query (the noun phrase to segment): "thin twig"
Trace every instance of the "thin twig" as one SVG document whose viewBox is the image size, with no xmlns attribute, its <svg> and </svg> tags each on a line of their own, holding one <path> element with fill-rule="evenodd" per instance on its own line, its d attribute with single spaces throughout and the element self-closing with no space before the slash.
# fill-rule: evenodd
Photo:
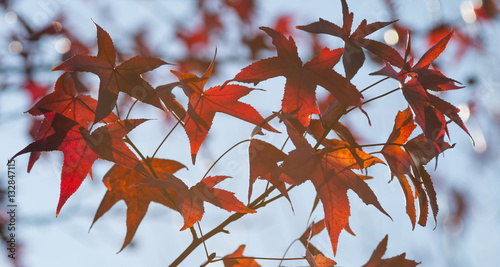
<svg viewBox="0 0 500 267">
<path fill-rule="evenodd" d="M 136 99 L 131 106 L 132 107 L 130 107 L 125 119 L 128 119 L 131 112 L 131 111 L 135 105 L 135 104 L 140 100 Z"/>
<path fill-rule="evenodd" d="M 203 177 L 202 179 L 204 179 L 212 169 L 218 162 L 221 159 L 229 152 L 236 147 L 241 144 L 247 142 L 251 141 L 251 139 L 248 139 L 241 141 L 237 143 L 223 153 L 210 167 L 206 172 Z"/>
<path fill-rule="evenodd" d="M 344 114 L 346 111 L 347 107 L 343 107 L 342 110 L 329 126 L 325 130 L 323 134 L 319 139 L 314 147 L 314 150 L 317 150 L 318 148 L 327 136 L 329 133 Z"/>
<path fill-rule="evenodd" d="M 207 261 L 209 261 L 210 260 L 208 251 L 205 241 L 201 227 L 199 222 L 197 222 L 197 225 L 200 232 L 200 238 L 202 241 L 205 252 L 207 257 Z"/>
<path fill-rule="evenodd" d="M 384 81 L 390 78 L 391 77 L 386 77 L 376 82 L 361 90 L 360 93 L 362 93 L 367 90 Z"/>
<path fill-rule="evenodd" d="M 154 153 L 152 154 L 151 158 L 153 159 L 161 147 L 170 135 L 174 130 L 180 123 L 180 121 L 178 121 L 169 132 L 162 141 L 156 149 Z"/>
<path fill-rule="evenodd" d="M 373 98 L 361 103 L 361 105 L 364 105 L 375 100 L 386 96 L 401 89 L 402 88 L 398 87 L 390 91 Z M 348 113 L 353 110 L 357 108 L 358 107 L 353 107 L 346 111 L 346 113 Z"/>
<path fill-rule="evenodd" d="M 292 261 L 302 260 L 306 260 L 306 258 L 305 257 L 289 258 L 280 258 L 262 257 L 257 257 L 244 256 L 240 257 L 228 257 L 217 259 L 210 262 L 213 263 L 219 261 L 227 260 L 232 259 L 246 259 L 265 260 L 279 260 L 283 261 L 287 260 Z"/>
</svg>

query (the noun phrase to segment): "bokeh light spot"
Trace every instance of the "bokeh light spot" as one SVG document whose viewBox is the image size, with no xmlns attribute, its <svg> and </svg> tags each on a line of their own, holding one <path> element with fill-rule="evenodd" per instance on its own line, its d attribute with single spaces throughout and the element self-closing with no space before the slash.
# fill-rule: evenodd
<svg viewBox="0 0 500 267">
<path fill-rule="evenodd" d="M 388 29 L 384 34 L 384 40 L 387 44 L 392 45 L 393 45 L 397 44 L 399 40 L 399 36 L 395 29 Z"/>
<path fill-rule="evenodd" d="M 461 13 L 463 20 L 467 23 L 474 23 L 477 19 L 477 17 L 474 8 L 474 4 L 471 2 L 473 1 L 466 1 L 461 3 L 460 8 Z"/>
<path fill-rule="evenodd" d="M 54 42 L 55 49 L 58 53 L 63 54 L 67 53 L 71 48 L 71 42 L 68 38 L 64 37 L 61 37 Z"/>
<path fill-rule="evenodd" d="M 15 12 L 11 11 L 10 11 L 5 14 L 5 20 L 8 24 L 12 24 L 16 23 L 16 22 L 18 18 L 17 14 Z"/>
<path fill-rule="evenodd" d="M 470 110 L 468 105 L 466 104 L 462 104 L 457 106 L 459 109 L 460 110 L 458 114 L 460 117 L 464 122 L 464 123 L 467 122 L 470 116 Z"/>
<path fill-rule="evenodd" d="M 23 50 L 23 46 L 21 42 L 17 41 L 13 41 L 9 44 L 8 48 L 9 52 L 13 54 L 20 54 Z"/>
</svg>

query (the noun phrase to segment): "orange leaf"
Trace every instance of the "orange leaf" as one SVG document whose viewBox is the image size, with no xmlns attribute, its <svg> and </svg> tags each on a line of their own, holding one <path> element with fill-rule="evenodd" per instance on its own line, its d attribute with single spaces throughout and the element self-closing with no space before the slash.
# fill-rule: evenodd
<svg viewBox="0 0 500 267">
<path fill-rule="evenodd" d="M 397 177 L 400 183 L 406 199 L 406 211 L 414 227 L 416 222 L 415 199 L 418 197 L 420 211 L 420 217 L 418 223 L 423 226 L 426 225 L 429 203 L 433 211 L 434 220 L 436 220 L 438 209 L 436 195 L 431 178 L 423 166 L 427 164 L 435 155 L 435 149 L 434 145 L 430 143 L 424 135 L 420 135 L 408 141 L 406 141 L 416 127 L 411 110 L 408 108 L 397 113 L 393 130 L 381 152 L 384 156 L 388 164 L 391 171 L 391 175 Z M 439 145 L 439 150 L 443 151 L 453 146 L 443 141 Z M 412 189 L 406 177 L 412 182 L 416 192 L 412 192 Z"/>
<path fill-rule="evenodd" d="M 240 245 L 236 251 L 230 254 L 223 257 L 223 262 L 225 267 L 260 267 L 261 265 L 257 263 L 254 259 L 246 258 L 241 258 L 245 256 L 243 256 L 243 252 L 245 248 L 245 245 Z"/>
<path fill-rule="evenodd" d="M 317 254 L 313 256 L 309 250 L 307 250 L 306 253 L 306 259 L 310 266 L 311 267 L 331 267 L 336 265 L 337 263 L 333 260 L 325 256 L 321 253 Z"/>
<path fill-rule="evenodd" d="M 184 230 L 193 226 L 194 224 L 202 219 L 204 212 L 204 202 L 208 202 L 218 207 L 230 212 L 233 211 L 243 213 L 255 213 L 255 211 L 247 207 L 235 197 L 233 193 L 226 190 L 214 188 L 215 185 L 228 178 L 231 178 L 228 176 L 213 176 L 207 177 L 189 189 L 179 178 L 169 173 L 162 173 L 169 179 L 158 179 L 146 178 L 144 182 L 153 187 L 176 191 L 177 195 L 174 200 L 176 204 L 176 210 L 180 212 L 184 219 L 184 225 L 180 230 Z"/>
<path fill-rule="evenodd" d="M 299 185 L 309 179 L 313 184 L 324 207 L 326 229 L 328 230 L 334 253 L 336 253 L 339 234 L 347 225 L 350 214 L 350 209 L 347 191 L 351 189 L 367 204 L 372 204 L 383 213 L 390 217 L 387 213 L 381 206 L 373 192 L 364 181 L 355 173 L 350 169 L 359 168 L 355 159 L 345 145 L 328 147 L 322 150 L 315 151 L 303 136 L 293 125 L 289 119 L 284 119 L 288 133 L 296 149 L 290 152 L 283 164 L 283 168 L 286 175 L 279 177 L 287 183 Z M 357 151 L 364 163 L 364 168 L 381 162 L 379 159 L 372 156 L 361 151 Z M 341 140 L 332 142 L 334 146 Z"/>
<path fill-rule="evenodd" d="M 321 220 L 308 227 L 308 228 L 298 240 L 303 244 L 306 249 L 306 259 L 311 266 L 315 266 L 322 267 L 332 266 L 336 265 L 336 262 L 324 256 L 322 252 L 309 242 L 312 237 L 320 233 L 326 227 L 324 220 Z"/>
<path fill-rule="evenodd" d="M 146 213 L 150 202 L 157 202 L 175 210 L 174 204 L 169 201 L 162 193 L 160 189 L 151 187 L 140 183 L 144 175 L 135 170 L 118 165 L 114 165 L 104 176 L 103 181 L 108 190 L 103 198 L 94 218 L 92 225 L 105 213 L 115 205 L 119 200 L 124 200 L 127 206 L 127 233 L 124 242 L 120 251 L 124 249 L 131 241 L 138 227 Z M 149 162 L 161 180 L 166 177 L 161 173 L 174 173 L 186 166 L 176 161 L 164 159 L 155 159 Z M 167 192 L 175 199 L 178 193 L 167 188 Z"/>
<path fill-rule="evenodd" d="M 387 141 L 388 145 L 385 145 L 381 151 L 386 160 L 391 171 L 392 177 L 396 176 L 400 183 L 406 199 L 406 211 L 414 228 L 416 221 L 416 217 L 414 199 L 415 198 L 413 192 L 409 183 L 405 176 L 407 175 L 411 175 L 411 160 L 408 154 L 404 151 L 402 146 L 394 145 L 389 143 L 404 145 L 415 128 L 416 128 L 411 111 L 408 107 L 405 111 L 399 111 L 396 117 L 393 130 Z"/>
</svg>

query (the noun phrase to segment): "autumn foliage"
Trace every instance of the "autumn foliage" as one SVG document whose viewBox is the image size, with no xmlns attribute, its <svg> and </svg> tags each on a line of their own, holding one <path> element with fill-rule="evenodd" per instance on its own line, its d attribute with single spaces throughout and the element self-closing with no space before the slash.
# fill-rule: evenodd
<svg viewBox="0 0 500 267">
<path fill-rule="evenodd" d="M 397 21 L 369 22 L 363 19 L 358 27 L 353 27 L 353 15 L 346 0 L 341 0 L 343 18 L 341 27 L 322 18 L 295 28 L 309 34 L 311 39 L 323 34 L 342 39 L 345 47 L 321 47 L 307 63 L 300 57 L 295 39 L 282 27 L 260 27 L 261 47 L 253 46 L 255 50 L 275 50 L 276 55 L 253 62 L 219 85 L 205 88 L 217 65 L 217 51 L 201 76 L 173 66 L 188 66 L 168 59 L 139 55 L 126 59 L 119 57 L 110 35 L 97 24 L 97 55 L 75 54 L 51 70 L 61 74 L 52 91 L 40 98 L 29 111 L 30 115 L 42 118 L 33 141 L 12 157 L 30 153 L 28 173 L 43 152 L 62 151 L 64 155 L 59 201 L 56 207 L 56 216 L 65 212 L 64 205 L 78 189 L 87 176 L 103 182 L 107 190 L 93 219 L 92 226 L 120 200 L 124 200 L 127 207 L 126 223 L 127 229 L 121 251 L 130 244 L 151 202 L 156 202 L 181 214 L 184 223 L 178 229 L 193 232 L 192 244 L 179 255 L 169 255 L 173 266 L 180 264 L 191 252 L 211 237 L 225 232 L 224 227 L 244 216 L 257 216 L 266 205 L 283 197 L 293 210 L 294 200 L 288 195 L 291 190 L 301 190 L 301 184 L 311 183 L 316 191 L 314 210 L 320 203 L 325 217 L 312 224 L 298 240 L 304 245 L 304 253 L 295 257 L 312 266 L 333 266 L 337 262 L 324 255 L 335 254 L 340 246 L 339 235 L 344 231 L 354 235 L 348 221 L 361 219 L 352 216 L 347 192 L 352 191 L 365 203 L 391 218 L 370 187 L 370 179 L 390 179 L 390 177 L 371 177 L 366 170 L 375 165 L 386 165 L 399 183 L 404 196 L 406 212 L 413 227 L 427 225 L 428 213 L 436 220 L 438 210 L 437 195 L 426 165 L 454 145 L 445 141 L 449 123 L 453 123 L 469 133 L 455 106 L 434 93 L 462 88 L 461 84 L 434 67 L 433 63 L 445 49 L 454 34 L 451 30 L 434 42 L 422 56 L 414 57 L 410 33 L 402 50 L 367 37 L 382 28 L 394 26 Z M 190 187 L 184 177 L 175 173 L 190 163 L 158 158 L 155 154 L 145 155 L 127 135 L 136 128 L 159 122 L 148 118 L 130 119 L 137 114 L 121 113 L 120 99 L 144 105 L 149 105 L 161 110 L 171 119 L 170 128 L 182 127 L 189 141 L 190 151 L 177 151 L 191 156 L 192 164 L 197 164 L 197 155 L 211 131 L 214 118 L 222 113 L 254 125 L 254 131 L 245 135 L 250 137 L 234 146 L 248 146 L 249 175 L 244 179 L 219 173 L 190 178 L 198 181 Z M 400 91 L 408 107 L 393 116 L 394 126 L 385 143 L 367 144 L 360 142 L 350 128 L 339 120 L 358 109 L 370 120 L 371 115 L 362 108 L 370 101 L 383 101 L 382 96 Z M 260 83 L 278 77 L 285 77 L 281 109 L 263 115 L 250 103 L 244 103 L 241 98 L 255 91 Z M 281 255 L 246 255 L 244 243 L 231 254 L 223 257 L 207 254 L 206 264 L 220 260 L 227 266 L 261 266 L 269 258 L 281 259 Z M 389 240 L 386 235 L 364 266 L 416 266 L 418 262 L 406 258 L 405 254 L 383 258 Z M 382 76 L 381 81 L 362 89 L 352 81 L 371 56 L 382 62 L 380 69 L 370 74 Z M 207 205 L 213 205 L 227 211 L 227 219 L 210 231 L 200 234 L 195 226 L 202 220 Z M 91 96 L 74 89 L 79 82 L 74 73 L 89 72 L 99 78 L 98 95 Z M 372 99 L 365 99 L 363 92 L 388 79 L 396 80 L 400 87 Z M 148 81 L 146 73 L 161 67 L 170 68 L 172 80 L 164 80 L 155 88 Z M 248 199 L 239 199 L 220 182 L 232 178 L 245 187 L 249 181 Z M 200 31 L 189 36 L 184 32 L 177 33 L 190 49 L 207 41 L 206 32 Z M 233 8 L 243 21 L 251 19 L 252 1 L 244 1 L 241 7 L 229 1 L 225 8 Z M 324 230 L 328 233 L 332 251 L 326 253 L 315 247 L 311 239 Z M 92 166 L 98 158 L 115 164 L 103 177 L 92 177 Z M 263 135 L 283 135 L 291 149 L 264 141 Z M 269 182 L 265 191 L 252 189 L 258 179 Z M 328 97 L 318 97 L 317 90 L 320 86 L 328 92 Z M 381 147 L 378 153 L 365 152 L 364 147 Z M 183 97 L 188 99 L 185 105 L 176 100 Z M 207 18 L 209 27 L 219 27 Z M 273 46 L 263 47 L 270 40 Z M 269 91 L 281 88 L 264 88 Z"/>
</svg>

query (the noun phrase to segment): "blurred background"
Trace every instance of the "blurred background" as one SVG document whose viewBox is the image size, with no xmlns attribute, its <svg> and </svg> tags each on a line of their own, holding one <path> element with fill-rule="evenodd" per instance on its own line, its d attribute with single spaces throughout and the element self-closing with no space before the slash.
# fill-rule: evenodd
<svg viewBox="0 0 500 267">
<path fill-rule="evenodd" d="M 439 212 L 436 226 L 430 216 L 426 227 L 416 226 L 414 231 L 405 211 L 404 196 L 397 181 L 390 182 L 390 170 L 382 165 L 369 168 L 369 175 L 375 178 L 368 183 L 393 219 L 389 219 L 371 206 L 366 206 L 353 192 L 349 192 L 351 207 L 350 225 L 356 236 L 341 232 L 337 254 L 334 258 L 326 230 L 310 241 L 341 266 L 359 266 L 367 262 L 372 252 L 385 235 L 389 235 L 387 258 L 406 252 L 407 258 L 422 262 L 422 266 L 500 266 L 500 186 L 498 175 L 500 168 L 500 54 L 498 50 L 500 27 L 498 3 L 492 0 L 465 1 L 449 0 L 401 1 L 380 0 L 376 1 L 347 1 L 354 16 L 353 29 L 365 18 L 368 22 L 400 20 L 394 24 L 372 34 L 369 38 L 385 42 L 403 53 L 408 31 L 412 37 L 412 54 L 417 60 L 426 50 L 452 30 L 454 35 L 447 48 L 432 66 L 461 83 L 466 88 L 439 96 L 461 109 L 461 115 L 475 142 L 475 146 L 459 127 L 449 124 L 451 141 L 457 145 L 439 157 L 438 168 L 433 160 L 425 167 L 431 174 L 437 193 Z M 331 49 L 343 47 L 341 39 L 323 35 L 313 35 L 297 30 L 295 26 L 308 24 L 322 18 L 341 26 L 343 16 L 339 0 L 286 1 L 238 0 L 113 0 L 105 1 L 83 0 L 0 0 L 0 159 L 5 161 L 33 141 L 41 119 L 25 113 L 36 101 L 53 90 L 54 83 L 61 73 L 49 70 L 75 54 L 96 55 L 96 22 L 109 33 L 117 49 L 119 63 L 135 55 L 158 57 L 170 63 L 144 75 L 154 87 L 176 81 L 170 69 L 202 75 L 218 49 L 214 72 L 206 87 L 219 85 L 230 79 L 251 62 L 277 54 L 269 39 L 258 27 L 269 26 L 295 38 L 302 62 L 307 62 L 325 45 Z M 156 203 L 152 203 L 131 244 L 117 255 L 126 233 L 126 204 L 120 201 L 89 230 L 93 217 L 106 190 L 101 178 L 113 164 L 102 159 L 93 165 L 94 180 L 87 179 L 65 205 L 57 219 L 55 213 L 59 192 L 62 152 L 43 153 L 31 171 L 27 173 L 28 155 L 16 158 L 16 261 L 9 260 L 5 249 L 0 249 L 0 266 L 167 266 L 190 244 L 191 234 L 187 231 L 180 232 L 182 218 L 179 214 Z M 263 257 L 304 257 L 304 247 L 296 240 L 306 229 L 315 194 L 312 184 L 307 183 L 290 192 L 294 213 L 286 200 L 282 199 L 228 226 L 231 235 L 218 235 L 207 242 L 208 250 L 222 256 L 232 253 L 241 244 L 246 244 L 245 255 Z M 177 173 L 189 186 L 196 184 L 217 158 L 234 144 L 249 137 L 254 126 L 225 115 L 218 115 L 194 165 L 191 164 L 188 139 L 180 126 L 161 148 L 157 157 L 177 160 L 189 168 Z M 351 128 L 360 144 L 384 143 L 391 132 L 397 111 L 408 106 L 400 92 L 366 105 L 373 126 L 368 125 L 366 118 L 360 111 L 351 112 L 342 122 Z M 174 117 L 139 103 L 131 113 L 131 118 L 156 118 L 132 131 L 129 136 L 145 155 L 151 155 L 175 122 Z M 216 165 L 210 173 L 233 176 L 218 187 L 235 192 L 239 199 L 246 203 L 248 188 L 248 147 L 244 144 L 233 150 Z M 281 77 L 262 82 L 257 87 L 267 91 L 256 91 L 242 100 L 253 105 L 264 117 L 280 109 L 285 79 Z M 380 79 L 367 74 L 382 68 L 381 62 L 367 51 L 368 60 L 351 82 L 362 89 Z M 3 164 L 0 173 L 0 222 L 2 226 L 2 247 L 6 247 L 7 223 L 7 167 Z M 98 78 L 93 74 L 80 73 L 74 76 L 78 93 L 97 97 Z M 229 213 L 207 204 L 206 214 L 201 222 L 202 231 L 207 232 L 226 218 Z M 399 86 L 393 81 L 386 81 L 363 93 L 366 100 Z M 204 249 L 200 247 L 180 266 L 197 266 L 206 260 Z M 286 139 L 285 135 L 269 134 L 262 139 L 280 147 Z M 132 102 L 120 94 L 121 113 L 126 113 Z M 259 180 L 254 187 L 254 196 L 265 189 L 266 183 Z M 306 266 L 306 261 L 286 261 L 281 266 Z M 312 213 L 312 221 L 323 219 L 322 208 Z M 263 266 L 278 266 L 278 261 L 257 261 Z M 174 93 L 182 104 L 188 103 L 177 88 Z M 318 100 L 326 99 L 327 91 L 318 88 Z M 282 124 L 274 123 L 276 129 L 286 132 Z M 285 151 L 293 150 L 293 144 L 287 144 Z M 334 68 L 343 75 L 342 65 Z M 223 266 L 220 261 L 208 266 Z"/>
</svg>

